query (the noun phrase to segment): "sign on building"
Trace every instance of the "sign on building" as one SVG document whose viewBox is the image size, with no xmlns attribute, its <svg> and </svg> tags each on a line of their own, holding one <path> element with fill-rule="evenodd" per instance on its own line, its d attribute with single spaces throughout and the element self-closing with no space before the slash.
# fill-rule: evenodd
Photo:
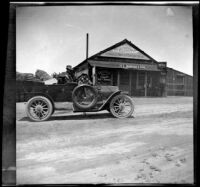
<svg viewBox="0 0 200 187">
<path fill-rule="evenodd" d="M 144 55 L 139 51 L 135 49 L 131 46 L 128 44 L 126 43 L 122 45 L 106 52 L 102 54 L 100 55 L 102 56 L 109 57 L 113 57 L 130 58 L 138 59 L 147 60 L 151 60 L 146 56 Z"/>
</svg>

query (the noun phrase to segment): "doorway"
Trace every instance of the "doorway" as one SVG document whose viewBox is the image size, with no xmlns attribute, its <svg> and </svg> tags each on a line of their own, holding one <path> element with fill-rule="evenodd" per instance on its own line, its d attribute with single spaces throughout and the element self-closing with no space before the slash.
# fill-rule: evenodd
<svg viewBox="0 0 200 187">
<path fill-rule="evenodd" d="M 124 91 L 128 93 L 130 92 L 130 76 L 129 71 L 125 70 L 119 70 L 119 75 L 118 73 L 119 79 L 118 81 L 119 89 Z"/>
<path fill-rule="evenodd" d="M 136 89 L 138 94 L 136 95 L 143 96 L 150 96 L 150 92 L 152 85 L 152 78 L 150 74 L 150 72 L 143 71 L 139 71 L 137 72 L 136 85 Z"/>
</svg>

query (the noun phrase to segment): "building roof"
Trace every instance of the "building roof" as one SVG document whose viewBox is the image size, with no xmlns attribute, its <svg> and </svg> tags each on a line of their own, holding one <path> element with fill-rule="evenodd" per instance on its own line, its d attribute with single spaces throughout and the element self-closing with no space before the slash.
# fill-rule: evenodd
<svg viewBox="0 0 200 187">
<path fill-rule="evenodd" d="M 143 51 L 131 42 L 126 39 L 123 40 L 99 52 L 93 55 L 87 59 L 86 59 L 76 66 L 73 68 L 75 69 L 77 68 L 86 62 L 88 61 L 86 60 L 92 59 L 96 57 L 107 57 L 118 58 L 135 59 L 141 60 L 152 61 L 155 63 L 159 63 L 157 61 Z"/>
<path fill-rule="evenodd" d="M 171 70 L 176 72 L 180 74 L 181 75 L 185 75 L 190 77 L 194 77 L 193 76 L 182 72 L 169 67 L 167 67 L 167 71 Z"/>
</svg>

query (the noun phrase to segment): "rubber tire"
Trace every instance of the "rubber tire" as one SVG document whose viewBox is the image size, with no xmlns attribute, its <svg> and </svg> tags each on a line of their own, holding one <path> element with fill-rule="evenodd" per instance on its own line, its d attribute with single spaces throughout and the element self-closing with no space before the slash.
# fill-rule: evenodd
<svg viewBox="0 0 200 187">
<path fill-rule="evenodd" d="M 51 114 L 52 115 L 53 115 L 55 111 L 54 107 Z"/>
<path fill-rule="evenodd" d="M 119 118 L 127 118 L 131 116 L 133 114 L 134 110 L 134 104 L 131 98 L 132 97 L 127 96 L 129 95 L 120 94 L 118 95 L 117 95 L 114 97 L 112 99 L 110 103 L 109 109 L 110 107 L 110 112 L 114 117 Z M 113 107 L 112 107 L 114 103 L 119 97 L 125 97 L 130 101 L 131 105 L 131 111 L 125 116 L 119 116 L 114 112 Z"/>
<path fill-rule="evenodd" d="M 97 99 L 98 95 L 98 94 L 96 90 L 92 86 L 83 84 L 83 85 L 78 86 L 73 90 L 72 95 L 72 99 L 74 104 L 80 109 L 89 109 L 93 107 L 97 103 L 98 97 Z M 94 99 L 91 103 L 90 105 L 85 106 L 80 104 L 75 101 L 75 94 L 77 91 L 78 90 L 81 88 L 84 87 L 91 89 L 94 95 Z"/>
<path fill-rule="evenodd" d="M 52 115 L 53 111 L 53 106 L 50 100 L 47 98 L 43 96 L 35 96 L 30 99 L 28 101 L 26 105 L 26 113 L 29 118 L 33 121 L 37 121 L 38 122 L 47 120 Z M 46 117 L 41 119 L 37 119 L 32 116 L 29 112 L 30 105 L 31 105 L 33 101 L 34 101 L 36 100 L 42 100 L 47 104 L 48 108 L 48 113 Z"/>
</svg>

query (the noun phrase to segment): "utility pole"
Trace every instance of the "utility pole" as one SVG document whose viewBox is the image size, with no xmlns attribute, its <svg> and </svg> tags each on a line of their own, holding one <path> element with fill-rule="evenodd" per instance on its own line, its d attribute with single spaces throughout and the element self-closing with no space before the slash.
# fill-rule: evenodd
<svg viewBox="0 0 200 187">
<path fill-rule="evenodd" d="M 86 61 L 88 59 L 88 55 L 89 41 L 89 34 L 87 32 L 86 37 Z M 86 112 L 83 112 L 83 115 L 86 116 Z"/>
<path fill-rule="evenodd" d="M 88 55 L 89 41 L 89 34 L 87 32 L 86 39 L 86 59 L 88 59 Z"/>
</svg>

